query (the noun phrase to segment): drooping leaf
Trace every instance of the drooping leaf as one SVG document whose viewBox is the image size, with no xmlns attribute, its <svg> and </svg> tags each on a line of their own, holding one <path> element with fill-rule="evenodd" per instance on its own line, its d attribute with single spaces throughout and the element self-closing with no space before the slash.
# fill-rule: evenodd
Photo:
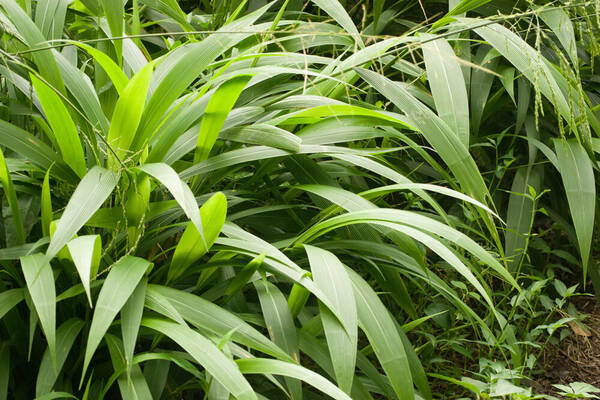
<svg viewBox="0 0 600 400">
<path fill-rule="evenodd" d="M 101 341 L 115 317 L 125 304 L 152 263 L 140 258 L 131 256 L 126 256 L 112 266 L 110 271 L 102 286 L 95 308 L 89 332 L 81 378 L 82 382 L 92 357 Z"/>
<path fill-rule="evenodd" d="M 46 252 L 46 256 L 47 260 L 52 259 L 67 243 L 87 221 L 104 202 L 112 192 L 118 181 L 118 174 L 99 167 L 94 167 L 86 174 L 77 187 L 70 199 L 57 225 L 56 229 Z"/>
</svg>

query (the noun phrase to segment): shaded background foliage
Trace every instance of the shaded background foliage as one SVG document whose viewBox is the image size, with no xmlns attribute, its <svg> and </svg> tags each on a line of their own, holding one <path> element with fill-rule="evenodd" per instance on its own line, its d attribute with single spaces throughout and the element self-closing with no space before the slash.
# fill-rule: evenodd
<svg viewBox="0 0 600 400">
<path fill-rule="evenodd" d="M 598 2 L 430 1 L 262 1 L 86 0 L 0 0 L 1 47 L 0 84 L 0 180 L 3 191 L 0 262 L 2 266 L 0 376 L 0 398 L 241 398 L 455 398 L 468 390 L 476 395 L 534 397 L 519 379 L 545 373 L 539 358 L 546 346 L 586 327 L 571 298 L 577 291 L 600 294 L 595 213 L 598 140 Z"/>
</svg>

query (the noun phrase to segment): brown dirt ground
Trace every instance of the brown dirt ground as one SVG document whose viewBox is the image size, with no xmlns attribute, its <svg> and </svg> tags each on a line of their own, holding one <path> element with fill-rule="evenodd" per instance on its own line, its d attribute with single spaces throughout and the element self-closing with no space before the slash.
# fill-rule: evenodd
<svg viewBox="0 0 600 400">
<path fill-rule="evenodd" d="M 572 382 L 585 382 L 600 388 L 600 305 L 594 297 L 583 297 L 572 298 L 579 313 L 589 315 L 583 322 L 589 331 L 586 333 L 575 326 L 571 335 L 563 340 L 558 346 L 549 345 L 540 360 L 540 364 L 545 366 L 545 372 L 530 383 L 535 393 L 549 394 L 557 396 L 552 384 L 568 384 Z"/>
</svg>

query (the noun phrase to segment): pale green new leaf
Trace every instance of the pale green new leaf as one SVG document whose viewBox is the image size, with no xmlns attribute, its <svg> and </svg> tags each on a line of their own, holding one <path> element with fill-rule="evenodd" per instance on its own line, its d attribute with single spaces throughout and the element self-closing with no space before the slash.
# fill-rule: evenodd
<svg viewBox="0 0 600 400">
<path fill-rule="evenodd" d="M 189 222 L 175 249 L 168 273 L 168 277 L 169 281 L 175 280 L 184 273 L 187 268 L 205 254 L 206 254 L 218 236 L 225 221 L 227 209 L 227 201 L 224 193 L 218 192 L 209 198 L 200 208 L 200 219 L 205 229 L 201 235 L 193 222 Z"/>
<path fill-rule="evenodd" d="M 61 99 L 52 88 L 32 74 L 30 76 L 34 88 L 42 105 L 47 119 L 54 133 L 58 145 L 65 163 L 71 167 L 79 177 L 83 177 L 87 169 L 83 149 L 76 126 L 71 117 L 68 110 Z"/>
<path fill-rule="evenodd" d="M 234 77 L 220 85 L 212 95 L 207 105 L 202 118 L 194 158 L 194 164 L 207 159 L 213 146 L 217 139 L 227 116 L 235 104 L 239 96 L 251 77 L 248 75 L 240 75 Z"/>
<path fill-rule="evenodd" d="M 108 143 L 114 150 L 117 156 L 121 161 L 131 156 L 130 147 L 135 135 L 144 107 L 146 100 L 146 96 L 155 63 L 150 62 L 134 75 L 123 90 L 116 104 L 112 118 L 108 135 Z M 119 166 L 111 153 L 113 170 Z"/>
</svg>

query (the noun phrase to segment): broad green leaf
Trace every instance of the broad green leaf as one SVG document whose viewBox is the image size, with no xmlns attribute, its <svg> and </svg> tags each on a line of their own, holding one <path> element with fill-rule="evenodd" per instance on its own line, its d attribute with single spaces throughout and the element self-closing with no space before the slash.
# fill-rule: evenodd
<svg viewBox="0 0 600 400">
<path fill-rule="evenodd" d="M 354 23 L 343 6 L 339 1 L 315 0 L 311 1 L 324 11 L 331 17 L 343 28 L 349 33 L 360 47 L 364 47 L 364 44 Z"/>
<path fill-rule="evenodd" d="M 486 26 L 473 28 L 475 32 L 483 38 L 516 67 L 556 108 L 569 124 L 574 131 L 578 131 L 578 127 L 573 117 L 577 118 L 582 113 L 576 101 L 568 101 L 564 94 L 562 89 L 571 91 L 565 78 L 553 73 L 549 64 L 538 52 L 512 31 L 498 24 L 494 24 Z M 469 26 L 473 25 L 476 20 L 464 18 L 460 20 Z M 557 79 L 561 80 L 560 85 Z"/>
<path fill-rule="evenodd" d="M 227 201 L 224 193 L 218 192 L 209 198 L 200 208 L 200 219 L 205 229 L 202 235 L 201 235 L 193 222 L 188 223 L 186 228 L 178 243 L 174 253 L 168 273 L 168 280 L 171 281 L 176 279 L 182 275 L 186 269 L 206 253 L 219 235 L 225 220 L 227 209 Z"/>
<path fill-rule="evenodd" d="M 399 107 L 405 111 L 413 123 L 431 144 L 459 181 L 466 194 L 485 204 L 489 193 L 475 163 L 464 145 L 450 129 L 447 124 L 438 117 L 429 109 L 410 94 L 401 86 L 385 77 L 371 71 L 360 69 L 356 69 L 360 76 L 377 90 Z"/>
<path fill-rule="evenodd" d="M 245 374 L 267 374 L 280 375 L 297 379 L 302 380 L 326 394 L 335 399 L 342 400 L 350 400 L 351 398 L 325 378 L 318 374 L 308 369 L 296 364 L 273 359 L 255 358 L 243 359 L 235 360 L 241 372 Z"/>
<path fill-rule="evenodd" d="M 257 396 L 234 362 L 223 354 L 211 341 L 199 333 L 187 327 L 173 322 L 152 318 L 146 318 L 142 320 L 142 325 L 148 328 L 153 329 L 172 339 L 186 351 L 199 363 L 232 394 L 238 399 L 243 400 L 256 400 Z"/>
<path fill-rule="evenodd" d="M 105 115 L 99 100 L 98 95 L 94 90 L 93 84 L 88 76 L 74 65 L 61 53 L 53 50 L 53 54 L 57 62 L 66 86 L 68 90 L 73 96 L 86 118 L 89 125 L 93 126 L 92 130 L 96 131 L 106 137 L 109 129 L 108 120 Z"/>
<path fill-rule="evenodd" d="M 485 108 L 488 102 L 490 93 L 495 75 L 494 71 L 498 68 L 499 60 L 498 53 L 493 49 L 482 46 L 479 49 L 475 57 L 475 63 L 481 67 L 475 69 L 472 73 L 470 86 L 471 100 L 470 104 L 471 108 L 471 114 L 472 130 L 474 135 L 478 136 Z"/>
<path fill-rule="evenodd" d="M 21 302 L 24 298 L 23 289 L 10 289 L 0 293 L 0 319 L 15 306 Z"/>
<path fill-rule="evenodd" d="M 297 333 L 289 307 L 285 298 L 279 289 L 274 285 L 265 279 L 254 281 L 254 283 L 259 299 L 263 317 L 270 336 L 274 343 L 283 349 L 298 363 L 300 363 L 299 347 Z M 302 392 L 300 382 L 291 379 L 285 379 L 292 398 L 302 398 Z"/>
<path fill-rule="evenodd" d="M 468 98 L 462 70 L 455 54 L 448 42 L 444 39 L 431 40 L 434 36 L 427 35 L 422 37 L 429 40 L 422 45 L 427 74 L 427 78 L 430 85 L 437 112 L 439 116 L 462 142 L 465 147 L 469 149 L 469 113 Z"/>
<path fill-rule="evenodd" d="M 38 7 L 36 7 L 35 20 L 36 25 L 38 26 L 42 35 L 49 39 L 59 39 L 62 35 L 68 3 L 60 0 L 47 0 L 38 2 Z"/>
<path fill-rule="evenodd" d="M 120 167 L 114 157 L 118 157 L 121 162 L 132 156 L 130 147 L 135 135 L 145 105 L 147 93 L 154 66 L 154 62 L 150 62 L 134 75 L 123 90 L 116 104 L 112 118 L 108 135 L 108 144 L 112 147 L 116 154 L 111 154 L 108 159 L 112 161 L 113 170 Z"/>
<path fill-rule="evenodd" d="M 36 396 L 41 396 L 51 391 L 62 369 L 72 347 L 74 342 L 85 323 L 75 317 L 64 322 L 56 331 L 56 370 L 54 367 L 50 355 L 49 348 L 44 352 L 37 375 L 36 386 Z"/>
<path fill-rule="evenodd" d="M 152 400 L 151 392 L 139 365 L 133 365 L 129 374 L 121 372 L 126 368 L 126 364 L 124 354 L 123 343 L 116 337 L 108 333 L 105 338 L 109 351 L 115 374 L 112 375 L 117 379 L 122 398 L 125 399 Z M 106 385 L 104 390 L 108 389 Z M 112 382 L 109 379 L 109 384 Z"/>
<path fill-rule="evenodd" d="M 51 357 L 54 365 L 56 365 L 56 296 L 53 272 L 49 263 L 45 258 L 43 254 L 38 253 L 21 257 L 21 265 L 26 282 L 28 290 L 34 305 L 47 341 Z"/>
<path fill-rule="evenodd" d="M 183 318 L 195 327 L 218 337 L 222 337 L 233 329 L 232 339 L 244 345 L 286 361 L 293 361 L 292 357 L 236 315 L 199 296 L 183 291 L 152 284 L 147 288 L 147 296 L 155 293 L 166 298 Z M 162 314 L 161 310 L 150 307 L 147 300 L 146 306 Z"/>
<path fill-rule="evenodd" d="M 44 49 L 49 46 L 45 43 L 46 39 L 35 24 L 15 0 L 0 0 L 0 4 L 4 9 L 9 17 L 17 28 L 29 48 L 38 49 L 33 54 L 33 58 L 41 74 L 51 85 L 64 94 L 65 90 L 61 76 L 55 60 L 50 50 Z"/>
<path fill-rule="evenodd" d="M 270 3 L 259 9 L 222 27 L 220 30 L 230 33 L 224 34 L 216 32 L 200 42 L 192 43 L 179 47 L 164 58 L 155 74 L 156 79 L 151 96 L 145 109 L 134 141 L 131 150 L 138 151 L 151 138 L 157 125 L 167 110 L 181 94 L 199 75 L 205 71 L 207 65 L 238 42 L 252 35 L 250 28 L 255 21 L 259 18 L 274 4 Z M 244 32 L 249 33 L 232 33 L 230 32 Z"/>
<path fill-rule="evenodd" d="M 61 99 L 52 88 L 51 88 L 32 74 L 30 76 L 34 88 L 42 106 L 47 119 L 54 133 L 59 149 L 66 164 L 70 166 L 79 177 L 83 177 L 87 169 L 83 149 L 76 126 L 71 117 L 68 110 Z"/>
<path fill-rule="evenodd" d="M 131 371 L 131 367 L 134 354 L 135 346 L 144 308 L 144 302 L 146 295 L 146 289 L 148 281 L 144 276 L 121 310 L 121 326 L 123 341 L 124 354 L 129 374 Z"/>
<path fill-rule="evenodd" d="M 539 17 L 549 26 L 557 37 L 559 41 L 570 58 L 574 67 L 578 66 L 577 46 L 576 42 L 574 28 L 571 19 L 564 9 L 557 7 L 552 7 L 546 10 L 542 10 L 539 14 Z"/>
<path fill-rule="evenodd" d="M 129 80 L 125 74 L 121 69 L 108 55 L 97 49 L 84 43 L 74 41 L 69 43 L 71 43 L 83 49 L 91 55 L 105 71 L 111 80 L 119 95 L 123 95 L 125 88 L 128 86 Z"/>
<path fill-rule="evenodd" d="M 126 256 L 112 266 L 110 271 L 106 279 L 103 284 L 97 300 L 89 332 L 80 384 L 82 382 L 92 357 L 101 341 L 115 317 L 125 304 L 130 296 L 133 292 L 144 275 L 152 264 L 146 260 L 136 257 L 130 256 Z"/>
<path fill-rule="evenodd" d="M 344 267 L 337 257 L 328 251 L 313 246 L 305 245 L 315 283 L 328 294 L 339 316 L 345 320 L 343 326 L 326 307 L 320 306 L 321 318 L 338 386 L 347 393 L 351 392 L 356 360 L 357 335 L 357 314 L 356 305 L 353 293 L 352 284 Z M 344 325 L 354 330 L 346 332 Z"/>
<path fill-rule="evenodd" d="M 18 127 L 0 119 L 0 143 L 23 157 L 34 164 L 45 170 L 49 170 L 52 166 L 52 175 L 56 176 L 70 182 L 78 182 L 77 175 L 68 167 L 57 153 L 39 139 L 26 131 Z"/>
<path fill-rule="evenodd" d="M 533 187 L 538 193 L 541 186 L 541 177 L 538 169 L 527 166 L 522 166 L 516 172 L 511 189 L 511 194 L 509 199 L 507 215 L 507 222 L 505 240 L 505 255 L 508 260 L 508 265 L 510 270 L 515 271 L 520 262 L 525 250 L 528 234 L 529 236 L 534 211 L 533 206 L 533 201 L 529 197 L 529 186 Z"/>
<path fill-rule="evenodd" d="M 99 167 L 94 167 L 86 174 L 77 187 L 70 199 L 57 225 L 56 229 L 46 252 L 46 256 L 47 260 L 51 260 L 67 243 L 97 210 L 111 194 L 118 181 L 118 174 Z"/>
<path fill-rule="evenodd" d="M 112 37 L 119 37 L 123 36 L 124 14 L 124 5 L 122 0 L 102 0 L 102 5 L 110 30 Z M 117 39 L 112 41 L 116 51 L 117 59 L 120 63 L 122 59 L 122 50 L 123 44 L 122 40 Z"/>
<path fill-rule="evenodd" d="M 178 0 L 140 0 L 142 3 L 147 5 L 168 16 L 174 20 L 181 25 L 184 30 L 191 30 L 192 28 L 187 19 L 187 15 L 183 11 L 177 1 Z"/>
<path fill-rule="evenodd" d="M 353 289 L 357 308 L 359 325 L 366 335 L 383 369 L 388 377 L 397 396 L 401 400 L 414 398 L 413 382 L 407 357 L 403 344 L 396 327 L 388 311 L 371 287 L 354 271 L 347 269 L 348 274 L 353 284 Z"/>
<path fill-rule="evenodd" d="M 194 155 L 194 164 L 203 161 L 207 159 L 213 146 L 217 139 L 227 116 L 235 104 L 239 96 L 251 77 L 247 74 L 234 77 L 220 85 L 212 95 L 207 105 L 202 118 L 196 148 Z"/>
<path fill-rule="evenodd" d="M 229 140 L 242 143 L 263 145 L 281 149 L 293 152 L 298 152 L 302 141 L 299 137 L 283 129 L 267 124 L 253 124 L 253 125 L 226 130 L 221 133 L 220 137 L 225 140 Z"/>
<path fill-rule="evenodd" d="M 226 299 L 230 299 L 234 294 L 241 290 L 248 282 L 255 273 L 259 267 L 264 263 L 265 253 L 262 254 L 254 258 L 236 274 L 229 284 L 225 292 Z"/>
<path fill-rule="evenodd" d="M 4 155 L 0 148 L 0 182 L 2 185 L 3 192 L 11 211 L 11 214 L 17 238 L 17 244 L 21 245 L 25 243 L 25 232 L 17 195 L 13 183 L 10 173 L 8 169 Z"/>
<path fill-rule="evenodd" d="M 41 202 L 41 216 L 42 232 L 44 236 L 49 236 L 49 231 L 51 223 L 54 219 L 52 208 L 52 204 L 49 179 L 50 177 L 50 169 L 48 169 L 45 175 L 42 186 L 40 202 Z"/>
<path fill-rule="evenodd" d="M 166 187 L 183 210 L 185 214 L 192 222 L 200 236 L 201 242 L 205 249 L 209 248 L 204 229 L 201 215 L 194 196 L 190 188 L 178 175 L 172 168 L 166 164 L 160 163 L 147 164 L 137 167 L 137 169 L 151 175 Z M 215 200 L 215 206 L 219 203 L 217 195 L 217 200 Z"/>
<path fill-rule="evenodd" d="M 100 235 L 85 235 L 73 239 L 67 243 L 68 250 L 74 263 L 86 293 L 90 306 L 93 307 L 91 297 L 90 282 L 95 279 L 100 263 L 101 249 L 102 247 Z"/>
<path fill-rule="evenodd" d="M 559 169 L 565 190 L 572 220 L 576 231 L 582 263 L 584 283 L 586 278 L 593 234 L 596 199 L 595 182 L 592 161 L 582 145 L 575 139 L 564 140 L 560 139 L 555 139 L 554 143 Z"/>
</svg>

